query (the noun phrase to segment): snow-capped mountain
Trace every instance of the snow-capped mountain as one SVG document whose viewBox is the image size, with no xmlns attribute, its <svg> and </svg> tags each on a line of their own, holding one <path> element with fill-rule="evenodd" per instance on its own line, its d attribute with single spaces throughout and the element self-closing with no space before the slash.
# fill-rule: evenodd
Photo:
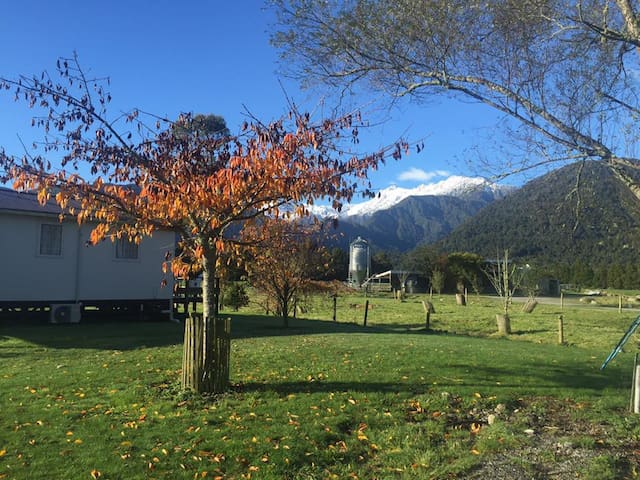
<svg viewBox="0 0 640 480">
<path fill-rule="evenodd" d="M 420 185 L 414 188 L 404 188 L 396 186 L 391 186 L 380 191 L 376 197 L 359 203 L 344 204 L 342 211 L 338 212 L 330 207 L 314 205 L 310 207 L 312 213 L 321 217 L 336 217 L 344 219 L 349 218 L 353 220 L 358 217 L 368 217 L 377 212 L 392 208 L 407 198 L 412 197 L 435 196 L 449 196 L 463 198 L 480 195 L 493 200 L 502 198 L 513 188 L 498 185 L 480 177 L 452 176 L 439 182 Z"/>
</svg>

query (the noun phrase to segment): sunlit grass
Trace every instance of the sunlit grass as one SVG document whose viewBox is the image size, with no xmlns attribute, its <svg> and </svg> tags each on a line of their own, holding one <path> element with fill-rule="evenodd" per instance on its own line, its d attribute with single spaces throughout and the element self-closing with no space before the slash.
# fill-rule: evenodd
<svg viewBox="0 0 640 480">
<path fill-rule="evenodd" d="M 338 322 L 332 322 L 332 300 L 323 297 L 311 300 L 289 329 L 281 329 L 281 320 L 248 310 L 232 316 L 232 391 L 220 397 L 202 398 L 179 391 L 182 327 L 173 323 L 19 327 L 0 329 L 0 418 L 0 479 L 67 478 L 139 479 L 148 478 L 444 478 L 463 474 L 488 455 L 527 443 L 531 419 L 560 409 L 574 421 L 608 424 L 606 436 L 593 436 L 592 448 L 602 448 L 600 441 L 615 445 L 638 437 L 640 422 L 626 412 L 632 355 L 623 353 L 602 373 L 599 366 L 635 315 L 540 306 L 530 316 L 514 309 L 512 324 L 515 334 L 504 340 L 495 334 L 496 301 L 471 296 L 468 307 L 458 307 L 452 297 L 433 298 L 432 332 L 424 332 L 423 296 L 410 297 L 403 302 L 383 297 L 369 298 L 368 327 L 363 327 L 364 297 L 339 298 Z M 568 345 L 557 345 L 557 317 L 563 314 Z M 487 414 L 495 414 L 495 423 L 488 425 Z"/>
</svg>

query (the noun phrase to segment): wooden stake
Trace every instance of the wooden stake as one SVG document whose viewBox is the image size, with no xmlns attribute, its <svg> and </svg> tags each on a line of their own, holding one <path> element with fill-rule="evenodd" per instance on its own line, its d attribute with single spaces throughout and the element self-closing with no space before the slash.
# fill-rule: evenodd
<svg viewBox="0 0 640 480">
<path fill-rule="evenodd" d="M 638 365 L 638 358 L 639 354 L 637 352 L 634 357 L 633 373 L 632 377 L 631 390 L 629 407 L 629 411 L 634 412 L 635 399 L 636 393 L 636 373 Z"/>
<path fill-rule="evenodd" d="M 337 295 L 334 295 L 333 298 L 333 321 L 336 322 L 337 322 Z"/>
<path fill-rule="evenodd" d="M 564 306 L 564 294 L 565 293 L 561 292 L 560 297 L 560 309 L 563 310 Z"/>
<path fill-rule="evenodd" d="M 364 319 L 364 326 L 367 326 L 367 318 L 368 314 L 369 300 L 366 300 L 365 304 Z"/>
<path fill-rule="evenodd" d="M 426 330 L 430 330 L 430 316 L 432 312 L 434 310 L 433 306 L 431 302 L 428 302 L 422 301 L 423 308 L 425 312 L 425 326 Z"/>
<path fill-rule="evenodd" d="M 619 313 L 622 313 L 622 297 L 623 296 L 619 295 L 619 300 L 618 304 L 619 302 L 618 309 Z"/>
<path fill-rule="evenodd" d="M 634 370 L 634 374 L 633 389 L 634 387 L 633 396 L 633 413 L 640 413 L 640 365 L 636 365 L 636 367 Z"/>
</svg>

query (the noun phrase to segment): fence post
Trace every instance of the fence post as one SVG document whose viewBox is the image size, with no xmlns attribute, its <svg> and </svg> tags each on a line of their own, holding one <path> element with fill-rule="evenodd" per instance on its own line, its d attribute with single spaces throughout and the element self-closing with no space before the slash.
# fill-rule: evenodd
<svg viewBox="0 0 640 480">
<path fill-rule="evenodd" d="M 426 317 L 425 320 L 425 326 L 426 330 L 430 330 L 430 316 L 432 312 L 435 312 L 435 310 L 432 303 L 428 302 L 422 301 L 423 308 L 425 312 Z"/>
<path fill-rule="evenodd" d="M 638 359 L 639 355 L 637 352 L 634 357 L 633 371 L 631 387 L 630 403 L 629 408 L 629 412 L 635 413 L 636 403 L 636 397 L 637 387 L 636 383 L 637 379 L 637 375 Z"/>
<path fill-rule="evenodd" d="M 622 295 L 619 295 L 618 298 L 618 312 L 621 313 L 622 313 Z"/>
<path fill-rule="evenodd" d="M 333 321 L 336 322 L 337 322 L 337 295 L 333 295 Z"/>
<path fill-rule="evenodd" d="M 634 400 L 633 413 L 640 414 L 640 365 L 636 365 L 634 372 Z"/>
<path fill-rule="evenodd" d="M 367 326 L 367 318 L 368 314 L 369 300 L 366 300 L 365 304 L 364 319 L 364 326 Z"/>
</svg>

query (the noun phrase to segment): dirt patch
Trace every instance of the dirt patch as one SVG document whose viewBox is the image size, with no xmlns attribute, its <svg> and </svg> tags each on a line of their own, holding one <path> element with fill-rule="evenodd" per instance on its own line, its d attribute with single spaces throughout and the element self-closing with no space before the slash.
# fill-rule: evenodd
<svg viewBox="0 0 640 480">
<path fill-rule="evenodd" d="M 596 480 L 638 478 L 640 470 L 640 442 L 625 436 L 625 432 L 617 431 L 612 425 L 592 423 L 575 415 L 575 412 L 587 406 L 567 400 L 536 399 L 532 400 L 522 400 L 510 411 L 505 413 L 504 422 L 514 428 L 514 435 L 523 434 L 513 446 L 498 453 L 486 456 L 477 468 L 460 477 L 472 480 L 488 479 L 495 480 L 527 479 L 536 480 L 566 480 L 579 478 Z"/>
</svg>

